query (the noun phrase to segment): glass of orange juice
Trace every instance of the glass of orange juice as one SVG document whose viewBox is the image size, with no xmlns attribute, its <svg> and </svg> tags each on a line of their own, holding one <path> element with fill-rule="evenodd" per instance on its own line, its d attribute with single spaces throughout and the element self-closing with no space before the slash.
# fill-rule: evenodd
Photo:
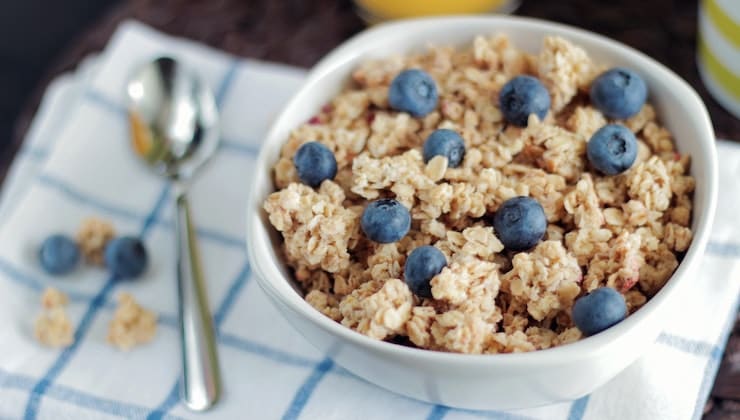
<svg viewBox="0 0 740 420">
<path fill-rule="evenodd" d="M 367 21 L 371 23 L 385 20 L 407 18 L 419 16 L 460 14 L 499 13 L 511 13 L 519 4 L 519 0 L 355 0 L 360 15 Z"/>
</svg>

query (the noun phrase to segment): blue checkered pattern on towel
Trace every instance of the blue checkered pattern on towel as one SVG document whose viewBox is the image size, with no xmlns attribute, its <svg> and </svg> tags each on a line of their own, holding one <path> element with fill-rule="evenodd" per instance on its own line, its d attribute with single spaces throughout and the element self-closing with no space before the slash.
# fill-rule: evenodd
<svg viewBox="0 0 740 420">
<path fill-rule="evenodd" d="M 283 66 L 236 59 L 197 45 L 164 36 L 131 21 L 120 28 L 104 53 L 76 73 L 53 83 L 6 183 L 0 204 L 0 348 L 0 418 L 193 418 L 203 416 L 189 412 L 177 402 L 179 368 L 174 293 L 172 211 L 166 186 L 140 167 L 128 150 L 126 119 L 122 98 L 124 78 L 132 66 L 159 53 L 175 54 L 199 70 L 216 92 L 223 117 L 223 143 L 217 156 L 193 187 L 192 198 L 218 336 L 226 393 L 221 404 L 208 414 L 214 418 L 370 418 L 466 419 L 471 418 L 522 419 L 699 418 L 720 359 L 737 306 L 740 228 L 732 223 L 740 192 L 732 182 L 740 171 L 740 148 L 721 143 L 722 193 L 716 228 L 689 302 L 644 357 L 600 390 L 578 400 L 546 407 L 508 412 L 476 412 L 423 403 L 389 393 L 357 378 L 309 345 L 274 310 L 253 280 L 242 242 L 244 201 L 250 186 L 249 169 L 270 120 L 299 85 L 304 71 Z M 143 235 L 152 254 L 152 266 L 142 282 L 114 283 L 102 269 L 82 268 L 69 278 L 50 278 L 37 268 L 34 248 L 49 232 L 73 232 L 83 217 L 97 214 L 113 221 L 120 232 Z M 158 337 L 152 343 L 125 354 L 105 345 L 105 334 L 118 292 L 129 291 L 144 305 L 160 312 Z M 37 311 L 39 291 L 51 284 L 70 294 L 69 314 L 75 325 L 75 345 L 60 351 L 39 347 L 32 338 L 32 323 Z"/>
</svg>

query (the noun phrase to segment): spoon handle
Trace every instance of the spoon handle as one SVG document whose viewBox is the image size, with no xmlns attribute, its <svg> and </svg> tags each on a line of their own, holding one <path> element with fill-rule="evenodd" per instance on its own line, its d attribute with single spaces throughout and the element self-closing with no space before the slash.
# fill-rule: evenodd
<svg viewBox="0 0 740 420">
<path fill-rule="evenodd" d="M 207 409 L 217 401 L 221 390 L 219 366 L 215 342 L 215 335 L 213 322 L 209 309 L 196 238 L 190 218 L 190 210 L 184 187 L 176 195 L 176 212 L 175 225 L 177 245 L 177 265 L 178 305 L 181 342 L 182 362 L 181 395 L 186 406 L 192 410 L 199 411 Z"/>
</svg>

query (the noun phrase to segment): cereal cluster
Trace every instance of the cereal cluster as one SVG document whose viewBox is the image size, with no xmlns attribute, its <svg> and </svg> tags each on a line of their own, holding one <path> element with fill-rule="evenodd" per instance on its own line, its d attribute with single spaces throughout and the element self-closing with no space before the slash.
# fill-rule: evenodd
<svg viewBox="0 0 740 420">
<path fill-rule="evenodd" d="M 150 342 L 155 337 L 157 326 L 157 315 L 153 312 L 140 306 L 130 293 L 121 293 L 118 297 L 119 304 L 110 322 L 107 339 L 108 343 L 120 350 L 127 351 L 139 345 Z M 53 287 L 48 287 L 42 293 L 41 298 L 42 312 L 36 320 L 34 328 L 34 335 L 37 341 L 44 346 L 56 348 L 64 348 L 74 344 L 74 328 L 65 310 L 69 300 L 65 293 Z"/>
<path fill-rule="evenodd" d="M 95 217 L 87 217 L 82 223 L 77 233 L 77 241 L 85 261 L 91 264 L 101 266 L 105 266 L 104 255 L 105 247 L 116 235 L 115 229 L 109 221 Z"/>
<path fill-rule="evenodd" d="M 157 315 L 153 312 L 140 306 L 131 294 L 127 293 L 121 293 L 118 297 L 118 306 L 110 323 L 107 340 L 110 344 L 121 350 L 129 350 L 138 345 L 146 343 L 152 340 L 156 332 L 157 326 Z"/>
<path fill-rule="evenodd" d="M 47 287 L 41 295 L 42 312 L 35 321 L 34 330 L 34 334 L 37 341 L 42 344 L 49 347 L 59 348 L 66 347 L 72 344 L 74 340 L 73 335 L 74 331 L 70 320 L 64 308 L 68 301 L 67 295 L 56 289 Z"/>
<path fill-rule="evenodd" d="M 670 131 L 660 125 L 653 107 L 648 104 L 628 120 L 612 121 L 589 103 L 587 92 L 593 79 L 604 70 L 582 49 L 559 37 L 546 37 L 538 56 L 516 49 L 505 36 L 477 37 L 469 48 L 434 47 L 420 54 L 369 61 L 355 69 L 350 85 L 306 123 L 292 131 L 273 170 L 276 191 L 263 203 L 271 224 L 282 234 L 284 256 L 309 304 L 337 322 L 376 339 L 387 340 L 404 337 L 419 348 L 466 353 L 500 353 L 538 350 L 573 342 L 583 336 L 571 319 L 575 299 L 599 287 L 610 286 L 622 293 L 631 314 L 665 285 L 692 239 L 690 226 L 694 180 L 689 174 L 689 157 L 676 152 Z M 544 239 L 530 251 L 515 253 L 505 250 L 491 226 L 490 217 L 505 200 L 518 196 L 531 196 L 542 205 L 548 223 Z M 590 167 L 585 146 L 594 132 L 613 121 L 625 125 L 637 137 L 638 153 L 633 167 L 620 175 L 606 176 Z M 496 99 L 504 83 L 522 73 L 537 77 L 550 93 L 551 107 L 543 121 L 531 114 L 526 128 L 505 123 Z M 388 85 L 401 70 L 420 67 L 433 77 L 440 93 L 437 109 L 420 118 L 388 108 Z M 412 229 L 398 242 L 383 244 L 367 240 L 360 227 L 360 217 L 368 201 L 392 197 L 410 210 Z M 404 263 L 410 252 L 421 245 L 433 245 L 445 254 L 448 264 L 431 282 L 433 299 L 415 297 L 404 281 Z M 297 148 L 309 141 L 319 141 L 333 152 L 337 165 L 336 176 L 314 189 L 300 182 L 293 161 Z M 421 151 L 424 141 L 434 129 L 452 129 L 462 135 L 466 150 L 462 165 L 454 168 L 440 155 L 425 163 Z"/>
</svg>

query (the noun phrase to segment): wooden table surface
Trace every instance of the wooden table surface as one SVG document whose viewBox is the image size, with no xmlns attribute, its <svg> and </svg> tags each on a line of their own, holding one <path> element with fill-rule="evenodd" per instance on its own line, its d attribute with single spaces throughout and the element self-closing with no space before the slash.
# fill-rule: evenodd
<svg viewBox="0 0 740 420">
<path fill-rule="evenodd" d="M 124 0 L 90 28 L 82 28 L 80 36 L 59 58 L 33 93 L 33 98 L 17 122 L 14 139 L 14 148 L 19 146 L 44 90 L 51 79 L 63 71 L 71 70 L 89 53 L 102 50 L 117 25 L 125 19 L 137 19 L 167 33 L 196 40 L 237 55 L 308 67 L 345 39 L 363 29 L 365 25 L 357 16 L 350 0 L 272 0 Z M 700 93 L 708 108 L 718 137 L 740 141 L 740 121 L 719 106 L 711 97 L 700 81 L 695 62 L 697 15 L 697 2 L 677 0 L 623 0 L 608 3 L 590 0 L 561 0 L 554 2 L 535 0 L 524 0 L 515 14 L 541 18 L 566 23 L 606 35 L 641 50 L 666 65 L 684 78 Z M 740 419 L 740 322 L 735 325 L 710 399 L 705 410 L 705 419 Z M 5 173 L 9 162 L 0 162 L 0 178 Z"/>
</svg>

